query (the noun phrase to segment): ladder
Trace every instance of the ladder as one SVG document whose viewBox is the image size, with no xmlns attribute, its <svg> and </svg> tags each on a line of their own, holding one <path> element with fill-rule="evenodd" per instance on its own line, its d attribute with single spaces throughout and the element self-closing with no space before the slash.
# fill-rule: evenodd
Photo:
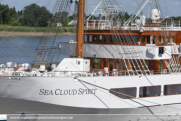
<svg viewBox="0 0 181 121">
<path fill-rule="evenodd" d="M 55 37 L 49 37 L 47 36 L 44 38 L 43 39 L 39 45 L 39 46 L 36 50 L 36 55 L 33 61 L 33 64 L 48 64 L 52 63 L 52 62 L 56 56 L 54 56 L 56 53 L 57 47 L 59 46 L 55 47 L 57 35 L 57 32 L 55 32 Z M 53 18 L 51 23 L 50 26 L 51 24 L 54 28 L 54 23 L 58 22 L 59 18 L 66 18 L 64 17 L 69 15 L 66 14 L 66 10 L 67 12 L 70 6 L 70 0 L 57 0 L 52 13 L 53 13 L 55 18 L 54 19 Z M 53 28 L 48 27 L 51 29 Z M 59 28 L 58 26 L 57 30 Z M 59 58 L 58 56 L 57 58 Z"/>
</svg>

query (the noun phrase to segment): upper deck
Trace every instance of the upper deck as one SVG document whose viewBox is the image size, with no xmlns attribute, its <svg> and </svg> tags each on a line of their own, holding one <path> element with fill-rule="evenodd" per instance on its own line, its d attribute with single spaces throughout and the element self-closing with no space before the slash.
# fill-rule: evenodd
<svg viewBox="0 0 181 121">
<path fill-rule="evenodd" d="M 94 21 L 92 20 L 91 22 L 87 22 L 85 25 L 85 29 L 84 34 L 85 35 L 84 40 L 86 44 L 108 44 L 115 45 L 119 44 L 128 45 L 137 45 L 144 46 L 148 44 L 156 44 L 156 46 L 164 46 L 169 45 L 172 43 L 176 43 L 178 46 L 181 42 L 181 21 L 165 21 L 161 23 L 147 23 L 140 29 L 133 21 L 129 26 L 123 27 L 124 24 L 120 24 L 120 26 L 118 26 L 113 22 L 109 24 L 105 25 L 107 21 Z"/>
</svg>

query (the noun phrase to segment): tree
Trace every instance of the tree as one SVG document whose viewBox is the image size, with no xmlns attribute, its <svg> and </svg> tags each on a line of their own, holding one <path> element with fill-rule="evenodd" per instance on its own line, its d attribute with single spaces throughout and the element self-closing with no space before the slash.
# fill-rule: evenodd
<svg viewBox="0 0 181 121">
<path fill-rule="evenodd" d="M 20 16 L 24 15 L 23 14 L 22 10 L 20 11 L 19 11 L 16 13 Z"/>
<path fill-rule="evenodd" d="M 13 8 L 11 8 L 9 9 L 10 13 L 10 17 L 14 17 L 16 14 L 16 10 L 14 6 Z"/>
<path fill-rule="evenodd" d="M 2 14 L 1 12 L 0 17 L 0 24 L 2 24 L 3 23 Z M 2 11 L 2 5 L 0 3 L 0 11 Z"/>
<path fill-rule="evenodd" d="M 39 5 L 35 4 L 31 4 L 31 5 L 24 7 L 24 17 L 22 25 L 29 26 L 36 26 L 34 25 L 38 26 L 39 27 L 46 27 L 48 24 L 50 17 L 51 19 L 52 14 L 44 7 L 40 7 Z M 36 25 L 36 24 L 37 22 L 37 25 Z"/>
<path fill-rule="evenodd" d="M 11 8 L 9 9 L 10 13 L 10 16 L 14 15 L 13 14 L 13 9 Z"/>
<path fill-rule="evenodd" d="M 5 10 L 2 12 L 2 16 L 3 24 L 8 24 L 10 20 L 10 10 L 8 5 L 2 5 L 2 10 Z"/>
<path fill-rule="evenodd" d="M 125 19 L 129 19 L 130 17 L 130 16 L 126 11 L 125 13 Z"/>
<path fill-rule="evenodd" d="M 15 15 L 16 15 L 17 12 L 16 11 L 15 7 L 13 7 L 12 14 Z"/>
</svg>

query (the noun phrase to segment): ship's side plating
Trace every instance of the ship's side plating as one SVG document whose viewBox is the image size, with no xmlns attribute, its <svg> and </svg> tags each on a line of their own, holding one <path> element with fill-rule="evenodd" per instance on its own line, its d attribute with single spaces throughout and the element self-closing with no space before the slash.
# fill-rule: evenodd
<svg viewBox="0 0 181 121">
<path fill-rule="evenodd" d="M 150 112 L 157 113 L 167 113 L 168 110 L 170 114 L 173 112 L 179 112 L 180 100 L 180 94 L 174 95 L 170 95 L 164 96 L 162 92 L 165 88 L 161 88 L 161 96 L 147 97 L 143 98 L 139 97 L 139 88 L 145 86 L 149 87 L 154 85 L 164 87 L 164 85 L 171 85 L 180 84 L 180 75 L 174 74 L 172 75 L 153 76 L 141 77 L 137 76 L 123 77 L 92 77 L 75 79 L 70 77 L 65 77 L 59 78 L 53 77 L 22 77 L 18 80 L 1 80 L 0 91 L 0 95 L 1 99 L 0 102 L 1 108 L 1 112 L 8 113 L 21 113 L 25 112 L 34 113 L 81 113 L 86 113 L 90 114 L 99 113 L 107 113 L 107 111 L 111 111 L 108 113 L 115 113 L 116 110 L 118 114 L 125 114 L 138 113 L 145 114 L 150 113 L 149 108 L 154 109 Z M 133 87 L 137 88 L 137 94 L 136 98 L 132 98 L 124 99 L 114 95 L 108 90 L 116 88 L 124 88 L 129 88 Z M 173 81 L 173 77 L 176 78 Z"/>
</svg>

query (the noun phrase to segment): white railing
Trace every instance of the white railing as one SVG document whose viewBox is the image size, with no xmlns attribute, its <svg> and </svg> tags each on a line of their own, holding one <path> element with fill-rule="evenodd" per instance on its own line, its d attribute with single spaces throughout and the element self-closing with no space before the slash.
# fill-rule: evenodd
<svg viewBox="0 0 181 121">
<path fill-rule="evenodd" d="M 57 72 L 59 71 L 53 72 L 40 72 L 42 73 L 38 72 L 28 72 L 22 71 L 20 72 L 13 72 L 10 74 L 6 73 L 2 74 L 0 74 L 0 79 L 13 80 L 20 80 L 21 77 L 76 77 L 74 76 L 81 77 L 101 77 L 99 76 L 105 77 L 109 76 L 113 77 L 114 76 L 118 77 L 125 76 L 135 76 L 144 75 L 142 74 L 136 75 L 136 73 L 134 70 L 132 74 L 128 74 L 128 72 L 127 71 L 123 71 L 111 72 L 111 73 L 109 72 L 107 73 L 103 71 L 93 72 L 95 71 L 89 72 L 75 72 L 67 71 L 63 71 Z M 175 72 L 170 72 L 169 70 L 165 69 L 163 70 L 159 71 L 161 72 L 155 71 L 151 71 L 151 75 L 162 75 L 174 73 Z M 179 73 L 181 72 L 181 68 L 178 68 L 180 69 L 176 72 Z M 148 75 L 147 73 L 146 75 Z"/>
<path fill-rule="evenodd" d="M 123 26 L 125 22 L 126 21 L 119 21 L 121 22 L 116 21 L 102 20 L 88 20 L 90 21 L 85 21 L 85 30 L 109 30 L 113 28 L 117 29 L 121 29 L 119 28 L 126 30 L 139 30 L 139 29 L 136 24 L 135 21 L 132 21 L 128 26 L 124 27 Z M 167 30 L 181 30 L 181 21 L 167 20 L 165 22 L 164 20 L 161 24 L 161 27 L 155 27 L 157 26 L 153 27 L 144 27 L 145 30 L 150 30 L 150 28 L 152 28 L 152 30 L 162 29 Z"/>
</svg>

